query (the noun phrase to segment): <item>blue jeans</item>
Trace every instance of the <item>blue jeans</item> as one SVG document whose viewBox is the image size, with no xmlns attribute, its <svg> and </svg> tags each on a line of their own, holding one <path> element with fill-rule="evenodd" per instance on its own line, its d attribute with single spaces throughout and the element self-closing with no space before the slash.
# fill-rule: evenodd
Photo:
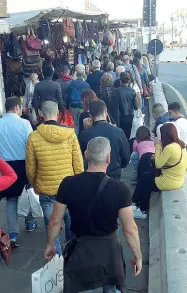
<svg viewBox="0 0 187 293">
<path fill-rule="evenodd" d="M 46 229 L 47 230 L 49 222 L 50 217 L 53 211 L 53 206 L 55 201 L 55 197 L 53 196 L 41 195 L 39 196 L 40 202 L 40 203 L 44 216 L 44 222 Z M 62 255 L 62 251 L 60 242 L 60 238 L 58 235 L 55 242 L 55 245 L 57 254 L 61 256 Z"/>
<path fill-rule="evenodd" d="M 134 168 L 137 170 L 138 169 L 139 161 L 139 156 L 138 152 L 134 152 L 131 154 L 131 158 L 130 159 Z"/>
<path fill-rule="evenodd" d="M 116 288 L 116 286 L 108 285 L 107 285 L 103 287 L 103 293 L 120 293 Z M 98 291 L 98 289 L 92 289 L 94 290 L 89 290 L 83 292 L 85 293 L 94 293 Z"/>
<path fill-rule="evenodd" d="M 14 197 L 14 198 L 7 199 L 7 206 L 6 204 L 7 216 L 8 230 L 10 238 L 11 239 L 16 239 L 17 235 L 18 233 L 19 235 L 19 227 L 17 210 L 18 202 L 18 197 Z M 28 226 L 36 223 L 36 221 L 34 217 L 33 217 L 31 213 L 30 212 L 26 218 L 25 216 L 25 221 L 26 227 L 28 224 Z"/>
</svg>

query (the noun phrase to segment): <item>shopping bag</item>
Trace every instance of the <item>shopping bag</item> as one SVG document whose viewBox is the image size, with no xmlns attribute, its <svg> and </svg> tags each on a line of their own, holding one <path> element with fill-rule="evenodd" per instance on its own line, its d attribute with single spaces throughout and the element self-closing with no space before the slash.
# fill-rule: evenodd
<svg viewBox="0 0 187 293">
<path fill-rule="evenodd" d="M 42 268 L 32 274 L 32 293 L 60 293 L 63 289 L 64 285 L 64 281 L 63 270 L 64 262 L 63 257 L 59 257 L 57 254 L 53 259 Z"/>
<path fill-rule="evenodd" d="M 139 127 L 143 125 L 144 123 L 144 121 L 142 113 L 140 109 L 134 111 L 134 116 L 132 126 L 130 139 L 132 139 L 136 137 L 136 133 Z"/>
<path fill-rule="evenodd" d="M 30 209 L 30 204 L 28 196 L 28 193 L 25 187 L 24 187 L 23 191 L 21 195 L 18 200 L 18 212 L 17 210 L 18 215 L 26 217 L 29 213 Z"/>
<path fill-rule="evenodd" d="M 34 190 L 33 188 L 29 188 L 27 191 L 30 205 L 30 210 L 32 214 L 33 217 L 38 217 L 42 218 L 43 217 L 43 213 L 42 209 L 40 205 L 39 199 L 39 195 L 35 194 Z"/>
</svg>

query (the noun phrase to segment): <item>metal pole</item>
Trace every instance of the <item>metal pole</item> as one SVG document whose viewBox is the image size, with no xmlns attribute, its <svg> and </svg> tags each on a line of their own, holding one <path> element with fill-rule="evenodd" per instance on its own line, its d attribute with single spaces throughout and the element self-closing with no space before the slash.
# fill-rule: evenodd
<svg viewBox="0 0 187 293">
<path fill-rule="evenodd" d="M 157 49 L 156 51 L 157 47 L 156 49 L 157 45 L 157 41 L 155 39 L 155 53 L 154 57 L 155 65 L 155 84 L 158 76 L 157 75 L 157 54 L 156 56 Z"/>
<path fill-rule="evenodd" d="M 151 6 L 152 2 L 153 1 L 149 0 L 149 42 L 150 42 L 152 38 L 151 34 L 152 36 L 152 16 L 151 15 L 152 11 L 152 7 Z"/>
<path fill-rule="evenodd" d="M 171 17 L 172 25 L 172 49 L 174 46 L 174 19 L 175 18 Z"/>
<path fill-rule="evenodd" d="M 163 43 L 164 45 L 165 37 L 165 25 L 163 21 Z"/>
</svg>

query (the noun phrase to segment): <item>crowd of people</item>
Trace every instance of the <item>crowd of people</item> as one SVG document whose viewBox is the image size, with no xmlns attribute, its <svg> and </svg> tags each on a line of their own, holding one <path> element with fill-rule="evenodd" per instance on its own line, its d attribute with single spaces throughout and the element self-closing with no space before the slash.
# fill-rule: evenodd
<svg viewBox="0 0 187 293">
<path fill-rule="evenodd" d="M 153 77 L 147 56 L 142 56 L 139 51 L 135 51 L 131 57 L 123 51 L 113 62 L 109 60 L 102 68 L 99 60 L 94 60 L 92 64 L 92 73 L 86 72 L 84 65 L 76 65 L 74 76 L 70 76 L 70 70 L 65 66 L 60 67 L 58 79 L 53 81 L 53 68 L 47 67 L 43 69 L 44 80 L 39 82 L 36 73 L 31 74 L 31 80 L 27 87 L 23 105 L 19 97 L 11 97 L 7 99 L 5 104 L 6 112 L 0 120 L 0 171 L 2 175 L 0 179 L 0 199 L 7 198 L 7 217 L 9 237 L 12 249 L 18 247 L 19 224 L 17 211 L 18 199 L 25 185 L 31 184 L 39 198 L 44 217 L 44 221 L 47 232 L 47 247 L 45 251 L 45 258 L 49 260 L 57 253 L 60 257 L 63 253 L 59 235 L 64 219 L 66 244 L 65 248 L 64 287 L 65 292 L 80 292 L 102 287 L 105 293 L 120 291 L 124 292 L 125 276 L 125 269 L 121 246 L 116 232 L 120 221 L 125 238 L 134 255 L 133 270 L 135 276 L 140 275 L 142 268 L 142 258 L 137 226 L 134 220 L 134 214 L 145 219 L 149 206 L 149 202 L 152 191 L 178 189 L 183 186 L 187 165 L 187 155 L 186 151 L 187 137 L 187 121 L 182 115 L 179 103 L 170 103 L 166 114 L 163 107 L 160 103 L 153 106 L 153 115 L 155 119 L 155 127 L 152 131 L 144 125 L 136 125 L 134 121 L 135 113 L 139 111 L 141 119 L 147 105 L 151 87 L 150 83 Z M 136 174 L 136 188 L 132 197 L 127 185 L 120 181 L 122 169 L 127 167 L 131 160 Z M 30 211 L 25 218 L 26 232 L 33 232 L 39 225 Z M 131 135 L 134 126 L 136 135 Z M 23 113 L 27 116 L 28 120 L 22 117 Z"/>
</svg>

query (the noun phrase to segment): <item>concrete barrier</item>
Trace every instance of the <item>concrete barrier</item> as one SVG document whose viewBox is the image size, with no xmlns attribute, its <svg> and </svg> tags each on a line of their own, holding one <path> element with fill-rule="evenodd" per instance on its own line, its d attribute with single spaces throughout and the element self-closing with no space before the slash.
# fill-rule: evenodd
<svg viewBox="0 0 187 293">
<path fill-rule="evenodd" d="M 187 178 L 186 176 L 184 188 L 174 191 L 165 191 L 158 193 L 153 193 L 150 201 L 149 224 L 149 238 L 150 242 L 149 261 L 149 293 L 187 293 L 187 222 L 186 218 L 187 210 Z M 166 108 L 166 98 L 164 102 L 163 91 L 158 80 L 154 87 L 154 95 L 152 103 L 162 103 Z"/>
</svg>

